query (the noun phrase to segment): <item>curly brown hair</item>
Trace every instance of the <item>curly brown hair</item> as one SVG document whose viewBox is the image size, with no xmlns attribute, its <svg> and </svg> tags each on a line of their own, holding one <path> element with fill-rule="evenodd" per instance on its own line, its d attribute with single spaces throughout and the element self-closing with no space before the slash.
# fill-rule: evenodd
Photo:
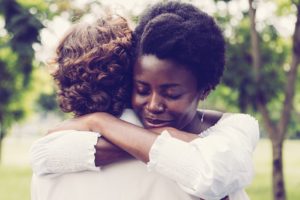
<svg viewBox="0 0 300 200">
<path fill-rule="evenodd" d="M 82 23 L 74 26 L 65 36 L 59 44 L 56 50 L 56 57 L 54 61 L 58 66 L 57 70 L 52 74 L 58 86 L 58 100 L 60 108 L 65 112 L 73 112 L 76 116 L 80 116 L 86 114 L 94 112 L 107 112 L 117 116 L 121 115 L 122 111 L 129 106 L 131 93 L 132 39 L 132 32 L 124 18 L 118 17 L 119 18 L 98 19 L 95 23 L 91 24 Z"/>
</svg>

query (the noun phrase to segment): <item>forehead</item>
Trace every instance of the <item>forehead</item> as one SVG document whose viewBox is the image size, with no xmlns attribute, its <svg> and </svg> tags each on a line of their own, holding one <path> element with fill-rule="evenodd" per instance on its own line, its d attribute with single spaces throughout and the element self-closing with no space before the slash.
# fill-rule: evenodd
<svg viewBox="0 0 300 200">
<path fill-rule="evenodd" d="M 153 55 L 145 55 L 140 57 L 135 65 L 134 70 L 134 77 L 136 80 L 140 80 L 149 82 L 158 81 L 161 83 L 178 83 L 183 84 L 196 85 L 196 79 L 195 77 L 190 70 L 189 70 L 184 66 L 173 61 L 172 60 L 160 59 Z"/>
</svg>

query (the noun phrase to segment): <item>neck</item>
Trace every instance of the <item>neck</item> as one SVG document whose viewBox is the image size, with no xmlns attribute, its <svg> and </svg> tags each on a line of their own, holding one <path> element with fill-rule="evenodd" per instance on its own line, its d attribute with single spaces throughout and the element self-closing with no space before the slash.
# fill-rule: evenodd
<svg viewBox="0 0 300 200">
<path fill-rule="evenodd" d="M 201 118 L 203 113 L 201 112 L 196 112 L 196 113 L 192 121 L 184 128 L 183 129 L 184 131 L 192 133 L 197 134 L 201 133 L 204 129 L 205 130 L 204 122 L 205 120 L 205 116 L 204 119 L 203 123 L 202 121 L 201 123 Z"/>
</svg>

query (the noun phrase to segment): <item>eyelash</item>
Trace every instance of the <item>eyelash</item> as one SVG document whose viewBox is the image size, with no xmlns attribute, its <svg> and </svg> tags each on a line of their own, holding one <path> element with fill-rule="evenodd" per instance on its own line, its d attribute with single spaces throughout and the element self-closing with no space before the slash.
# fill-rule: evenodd
<svg viewBox="0 0 300 200">
<path fill-rule="evenodd" d="M 150 91 L 144 88 L 140 88 L 136 87 L 136 90 L 137 94 L 141 95 L 142 96 L 146 96 L 149 92 L 147 91 Z"/>
<path fill-rule="evenodd" d="M 136 89 L 136 93 L 141 96 L 146 96 L 150 93 L 148 89 L 140 88 L 137 87 Z M 182 95 L 182 94 L 175 95 L 171 95 L 166 93 L 162 95 L 164 96 L 168 99 L 172 100 L 176 100 L 180 98 Z"/>
<path fill-rule="evenodd" d="M 169 95 L 167 94 L 165 95 L 168 99 L 175 100 L 179 99 L 182 95 L 181 94 L 177 95 Z"/>
</svg>

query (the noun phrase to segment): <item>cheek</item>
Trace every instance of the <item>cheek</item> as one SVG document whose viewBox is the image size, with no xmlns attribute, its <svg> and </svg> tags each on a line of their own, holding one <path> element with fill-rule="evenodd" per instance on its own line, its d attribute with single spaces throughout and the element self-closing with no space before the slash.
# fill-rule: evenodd
<svg viewBox="0 0 300 200">
<path fill-rule="evenodd" d="M 178 125 L 179 124 L 181 125 L 179 126 L 184 126 L 191 122 L 195 115 L 197 111 L 198 104 L 198 100 L 196 99 L 187 99 L 186 101 L 179 103 L 179 102 L 173 105 L 172 104 L 172 108 L 174 115 L 176 115 Z"/>
<path fill-rule="evenodd" d="M 174 108 L 174 111 L 176 111 L 177 115 L 181 117 L 179 118 L 184 118 L 186 119 L 191 117 L 189 116 L 193 116 L 197 109 L 197 105 L 196 107 L 195 104 L 186 104 L 184 105 L 178 106 Z"/>
<path fill-rule="evenodd" d="M 193 95 L 192 97 L 192 95 L 187 97 L 183 99 L 182 100 L 182 101 L 173 104 L 174 109 L 176 109 L 181 113 L 186 113 L 184 114 L 191 113 L 197 109 L 198 103 L 198 98 L 197 98 Z"/>
</svg>

